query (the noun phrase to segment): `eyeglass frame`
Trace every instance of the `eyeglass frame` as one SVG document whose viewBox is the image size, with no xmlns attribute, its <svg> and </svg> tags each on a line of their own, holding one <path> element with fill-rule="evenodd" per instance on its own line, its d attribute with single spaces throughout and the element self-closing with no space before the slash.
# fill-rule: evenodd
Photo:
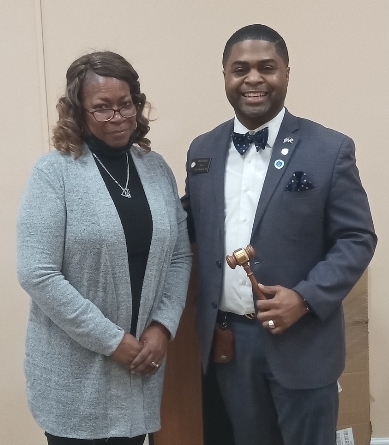
<svg viewBox="0 0 389 445">
<path fill-rule="evenodd" d="M 123 116 L 121 112 L 122 109 L 127 107 L 123 106 L 119 108 L 107 108 L 91 111 L 87 110 L 89 109 L 84 108 L 85 111 L 92 115 L 97 122 L 102 123 L 109 122 L 115 117 L 116 113 L 120 113 L 119 114 L 122 118 L 127 119 L 135 117 L 137 114 L 138 109 L 137 111 L 136 105 L 132 105 L 134 106 L 136 111 L 134 115 L 128 116 Z M 96 118 L 94 114 L 97 112 L 102 111 L 107 111 L 109 110 L 113 111 L 113 113 L 112 117 L 106 120 L 101 121 Z"/>
</svg>

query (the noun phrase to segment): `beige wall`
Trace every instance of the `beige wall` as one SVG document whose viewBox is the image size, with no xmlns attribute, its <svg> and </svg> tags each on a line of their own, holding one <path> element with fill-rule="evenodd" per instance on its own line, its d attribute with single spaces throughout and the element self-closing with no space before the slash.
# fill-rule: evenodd
<svg viewBox="0 0 389 445">
<path fill-rule="evenodd" d="M 286 106 L 295 114 L 310 118 L 351 135 L 356 140 L 358 161 L 363 182 L 369 195 L 379 240 L 378 248 L 370 269 L 370 357 L 373 437 L 389 437 L 389 380 L 387 371 L 389 360 L 389 299 L 385 296 L 389 263 L 389 222 L 386 174 L 389 163 L 387 128 L 389 124 L 389 90 L 386 79 L 389 68 L 388 44 L 389 38 L 389 0 L 352 0 L 317 2 L 305 0 L 260 2 L 252 0 L 202 0 L 187 2 L 180 0 L 108 1 L 96 0 L 0 0 L 2 16 L 0 30 L 0 80 L 2 103 L 0 107 L 1 137 L 1 174 L 0 327 L 0 444 L 44 445 L 45 441 L 28 412 L 25 399 L 22 365 L 25 327 L 29 300 L 18 286 L 15 271 L 15 220 L 20 197 L 31 166 L 37 157 L 48 150 L 47 118 L 50 126 L 56 121 L 55 104 L 63 89 L 66 68 L 78 56 L 92 49 L 110 49 L 121 53 L 131 61 L 139 72 L 143 89 L 156 109 L 157 121 L 152 124 L 151 137 L 154 149 L 162 154 L 173 168 L 181 192 L 183 192 L 185 155 L 189 142 L 198 135 L 233 115 L 224 95 L 220 59 L 225 40 L 238 28 L 252 22 L 266 23 L 280 32 L 289 46 L 291 61 L 291 80 Z"/>
</svg>

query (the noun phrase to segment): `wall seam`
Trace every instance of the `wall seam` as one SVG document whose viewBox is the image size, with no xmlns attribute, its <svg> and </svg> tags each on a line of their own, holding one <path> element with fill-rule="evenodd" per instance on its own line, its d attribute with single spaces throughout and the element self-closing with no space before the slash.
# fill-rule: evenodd
<svg viewBox="0 0 389 445">
<path fill-rule="evenodd" d="M 50 147 L 49 136 L 50 132 L 49 127 L 48 104 L 47 85 L 47 79 L 45 54 L 44 37 L 43 23 L 42 0 L 35 0 L 36 12 L 37 39 L 38 43 L 38 61 L 39 77 L 41 93 L 41 109 L 42 131 L 42 149 L 43 153 L 50 151 Z"/>
</svg>

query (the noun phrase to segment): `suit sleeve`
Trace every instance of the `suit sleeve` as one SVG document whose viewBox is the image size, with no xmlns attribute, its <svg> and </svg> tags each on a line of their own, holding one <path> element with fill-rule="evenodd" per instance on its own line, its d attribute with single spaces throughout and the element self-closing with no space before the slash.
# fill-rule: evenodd
<svg viewBox="0 0 389 445">
<path fill-rule="evenodd" d="M 181 199 L 181 201 L 183 208 L 187 214 L 187 226 L 189 237 L 190 243 L 192 244 L 196 242 L 196 236 L 195 232 L 193 215 L 191 206 L 190 195 L 190 187 L 189 180 L 190 170 L 189 166 L 190 164 L 189 160 L 190 156 L 190 149 L 188 152 L 186 166 L 185 194 Z"/>
<path fill-rule="evenodd" d="M 316 314 L 323 320 L 337 307 L 350 291 L 367 267 L 373 255 L 377 240 L 374 229 L 367 197 L 361 183 L 356 165 L 354 143 L 350 138 L 346 138 L 340 148 L 333 173 L 330 190 L 326 206 L 325 229 L 326 244 L 328 248 L 325 258 L 316 265 L 309 273 L 306 279 L 293 288 L 305 299 Z"/>
</svg>

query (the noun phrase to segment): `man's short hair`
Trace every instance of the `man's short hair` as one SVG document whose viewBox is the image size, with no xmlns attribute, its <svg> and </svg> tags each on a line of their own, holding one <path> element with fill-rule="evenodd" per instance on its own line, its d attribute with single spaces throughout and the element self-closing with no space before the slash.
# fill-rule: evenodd
<svg viewBox="0 0 389 445">
<path fill-rule="evenodd" d="M 286 44 L 283 38 L 274 30 L 266 25 L 258 24 L 253 24 L 244 27 L 236 31 L 228 40 L 224 48 L 222 62 L 224 68 L 232 51 L 232 47 L 237 43 L 247 40 L 262 40 L 274 43 L 277 54 L 281 57 L 288 67 L 289 61 L 289 57 Z"/>
</svg>

